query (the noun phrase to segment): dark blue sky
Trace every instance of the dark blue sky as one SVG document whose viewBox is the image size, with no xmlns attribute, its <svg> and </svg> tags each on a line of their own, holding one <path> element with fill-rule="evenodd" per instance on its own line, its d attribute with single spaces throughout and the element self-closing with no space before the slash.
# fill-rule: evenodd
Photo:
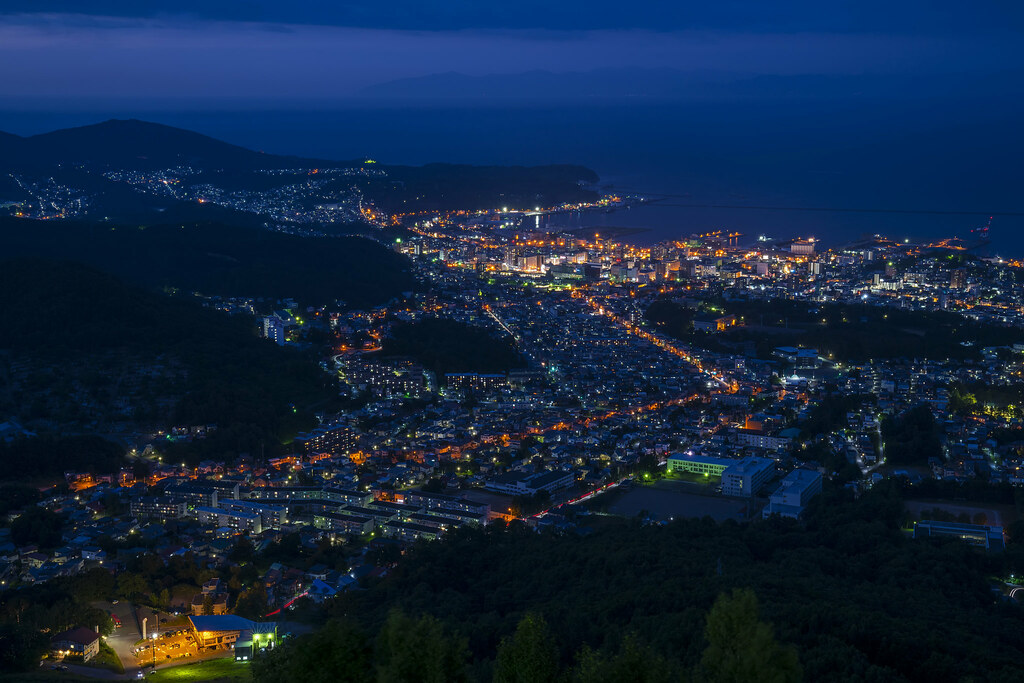
<svg viewBox="0 0 1024 683">
<path fill-rule="evenodd" d="M 1009 0 L 982 0 L 970 3 L 959 0 L 817 0 L 717 0 L 713 2 L 613 2 L 609 0 L 433 0 L 177 0 L 3 0 L 3 11 L 7 13 L 44 13 L 153 18 L 188 17 L 217 20 L 415 30 L 500 29 L 605 30 L 648 29 L 663 31 L 680 30 L 870 32 L 961 34 L 965 31 L 1020 30 L 1022 17 L 1020 3 Z"/>
<path fill-rule="evenodd" d="M 429 1 L 419 0 L 198 1 L 142 2 L 135 0 L 4 0 L 0 5 L 0 81 L 6 85 L 1 107 L 87 106 L 94 100 L 188 104 L 275 99 L 281 102 L 339 101 L 379 82 L 451 72 L 480 76 L 542 70 L 560 73 L 619 67 L 668 69 L 698 74 L 879 76 L 1006 75 L 1010 83 L 1024 65 L 1021 49 L 1022 3 L 995 1 L 970 3 L 950 0 L 822 1 L 610 2 L 606 0 Z"/>
</svg>

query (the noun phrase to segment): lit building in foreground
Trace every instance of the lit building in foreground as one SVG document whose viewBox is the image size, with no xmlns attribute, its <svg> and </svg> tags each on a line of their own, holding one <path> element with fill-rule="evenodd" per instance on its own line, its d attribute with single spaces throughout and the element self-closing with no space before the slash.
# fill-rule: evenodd
<svg viewBox="0 0 1024 683">
<path fill-rule="evenodd" d="M 51 650 L 63 656 L 77 655 L 82 657 L 83 662 L 87 662 L 99 653 L 100 637 L 96 632 L 85 627 L 77 627 L 56 635 L 50 641 Z"/>
<path fill-rule="evenodd" d="M 237 615 L 217 615 L 213 616 L 188 616 L 191 632 L 199 648 L 211 648 L 230 647 L 240 641 L 244 641 L 243 634 L 249 639 L 250 645 L 256 642 L 255 634 L 260 634 L 259 641 L 268 643 L 270 648 L 277 642 L 277 625 L 273 622 L 260 623 L 249 620 Z"/>
</svg>

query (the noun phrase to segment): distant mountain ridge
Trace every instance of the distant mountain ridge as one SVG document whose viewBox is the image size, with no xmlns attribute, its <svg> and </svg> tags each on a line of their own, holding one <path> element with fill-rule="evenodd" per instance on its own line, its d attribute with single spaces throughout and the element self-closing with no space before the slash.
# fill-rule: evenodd
<svg viewBox="0 0 1024 683">
<path fill-rule="evenodd" d="M 96 124 L 59 130 L 27 137 L 0 132 L 0 168 L 21 166 L 38 167 L 63 164 L 128 168 L 159 168 L 193 164 L 206 168 L 229 167 L 235 169 L 267 168 L 273 165 L 290 166 L 300 165 L 315 166 L 330 162 L 296 157 L 265 154 L 228 143 L 191 131 L 136 119 L 112 119 Z"/>
<path fill-rule="evenodd" d="M 404 166 L 358 160 L 328 160 L 261 153 L 185 129 L 133 119 L 113 120 L 26 137 L 0 132 L 0 209 L 6 207 L 10 215 L 33 218 L 80 217 L 127 221 L 217 221 L 248 225 L 265 223 L 273 210 L 255 211 L 233 192 L 255 193 L 302 183 L 304 193 L 290 218 L 315 208 L 321 197 L 344 197 L 355 190 L 379 208 L 396 213 L 421 210 L 488 209 L 508 205 L 522 207 L 594 200 L 596 194 L 582 185 L 597 183 L 598 177 L 591 169 L 566 163 L 535 166 L 478 166 L 439 163 L 420 166 Z M 153 190 L 156 176 L 133 178 L 131 172 L 147 173 L 172 168 L 174 180 L 186 188 L 200 188 L 213 194 L 213 200 L 202 197 L 193 189 L 191 196 Z M 358 169 L 353 172 L 320 175 L 314 184 L 307 183 L 305 170 L 320 168 Z M 299 173 L 265 174 L 262 170 L 301 169 Z M 252 203 L 266 208 L 274 202 Z"/>
</svg>

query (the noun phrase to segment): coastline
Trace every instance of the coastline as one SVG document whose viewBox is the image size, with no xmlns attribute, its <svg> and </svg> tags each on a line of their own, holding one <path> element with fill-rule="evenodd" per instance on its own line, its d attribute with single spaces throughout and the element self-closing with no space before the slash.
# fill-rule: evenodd
<svg viewBox="0 0 1024 683">
<path fill-rule="evenodd" d="M 561 234 L 570 235 L 578 238 L 595 239 L 599 237 L 604 240 L 609 240 L 617 241 L 623 238 L 626 238 L 650 232 L 652 228 L 640 227 L 614 226 L 579 226 L 558 230 L 556 234 Z"/>
</svg>

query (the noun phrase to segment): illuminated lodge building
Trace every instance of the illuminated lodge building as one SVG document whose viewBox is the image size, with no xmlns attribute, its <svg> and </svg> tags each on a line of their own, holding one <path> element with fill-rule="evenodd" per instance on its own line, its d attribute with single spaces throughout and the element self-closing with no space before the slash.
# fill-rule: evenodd
<svg viewBox="0 0 1024 683">
<path fill-rule="evenodd" d="M 261 650 L 273 648 L 277 642 L 277 624 L 273 622 L 255 622 L 236 615 L 218 615 L 214 616 L 188 616 L 191 633 L 199 648 L 228 649 L 235 648 L 235 661 L 249 661 L 253 655 Z"/>
<path fill-rule="evenodd" d="M 87 662 L 99 653 L 100 637 L 98 633 L 85 627 L 78 627 L 63 632 L 53 637 L 50 642 L 50 646 L 53 653 L 58 656 L 80 656 L 83 662 Z"/>
</svg>

